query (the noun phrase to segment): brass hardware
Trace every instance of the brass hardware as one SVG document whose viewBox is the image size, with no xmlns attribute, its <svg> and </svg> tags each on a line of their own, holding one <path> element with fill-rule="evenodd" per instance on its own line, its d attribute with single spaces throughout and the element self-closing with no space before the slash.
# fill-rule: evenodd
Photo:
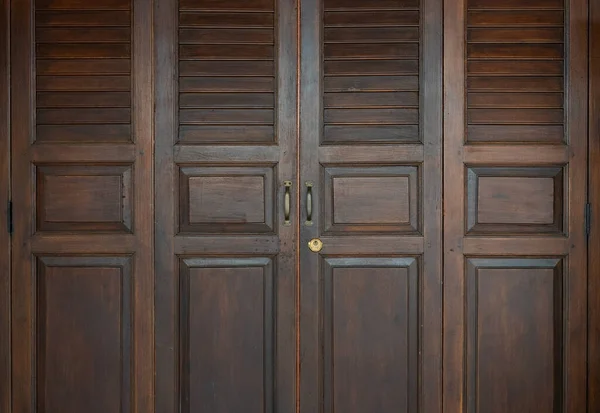
<svg viewBox="0 0 600 413">
<path fill-rule="evenodd" d="M 323 244 L 321 240 L 317 238 L 314 238 L 308 242 L 309 249 L 313 252 L 318 252 L 322 250 Z"/>
<path fill-rule="evenodd" d="M 292 182 L 290 181 L 284 181 L 285 190 L 284 201 L 284 225 L 288 226 L 291 225 L 290 217 L 291 205 L 291 191 Z"/>
<path fill-rule="evenodd" d="M 305 184 L 307 188 L 306 208 L 307 218 L 305 224 L 305 225 L 309 226 L 313 226 L 312 217 L 312 209 L 313 205 L 312 192 L 313 184 L 311 181 L 307 181 Z"/>
</svg>

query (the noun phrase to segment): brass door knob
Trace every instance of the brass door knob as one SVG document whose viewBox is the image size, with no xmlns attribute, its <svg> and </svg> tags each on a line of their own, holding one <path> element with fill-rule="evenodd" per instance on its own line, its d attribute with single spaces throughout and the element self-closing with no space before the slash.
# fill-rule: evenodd
<svg viewBox="0 0 600 413">
<path fill-rule="evenodd" d="M 318 252 L 322 250 L 323 244 L 321 240 L 317 238 L 313 238 L 315 239 L 311 239 L 308 243 L 309 249 L 313 252 Z"/>
</svg>

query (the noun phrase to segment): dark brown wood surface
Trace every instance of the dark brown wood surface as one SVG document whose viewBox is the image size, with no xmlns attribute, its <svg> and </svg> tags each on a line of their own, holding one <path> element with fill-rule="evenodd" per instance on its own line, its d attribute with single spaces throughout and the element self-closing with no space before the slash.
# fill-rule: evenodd
<svg viewBox="0 0 600 413">
<path fill-rule="evenodd" d="M 587 31 L 587 2 L 580 0 L 565 2 L 545 0 L 511 1 L 467 0 L 445 2 L 444 53 L 444 212 L 444 410 L 473 412 L 540 411 L 585 411 L 586 389 L 586 241 L 584 218 L 586 195 Z"/>
<path fill-rule="evenodd" d="M 300 412 L 424 411 L 441 413 L 441 141 L 442 119 L 441 94 L 441 1 L 400 1 L 306 0 L 301 6 L 300 153 L 301 216 L 300 257 Z M 321 239 L 324 245 L 320 253 L 310 252 L 308 242 L 313 238 Z M 312 222 L 308 223 L 307 183 L 312 183 Z"/>
<path fill-rule="evenodd" d="M 3 217 L 7 216 L 8 203 L 10 198 L 10 75 L 10 0 L 0 0 L 0 57 L 0 169 L 0 210 Z M 0 366 L 0 411 L 11 412 L 11 367 L 10 314 L 11 268 L 10 254 L 11 244 L 7 219 L 0 219 Z"/>
<path fill-rule="evenodd" d="M 155 79 L 156 101 L 156 215 L 155 226 L 156 258 L 156 412 L 292 412 L 296 403 L 296 226 L 298 182 L 296 178 L 297 155 L 296 92 L 296 3 L 290 0 L 182 1 L 155 1 L 155 35 L 157 39 Z M 284 223 L 284 181 L 292 181 L 290 225 Z"/>
<path fill-rule="evenodd" d="M 591 230 L 588 241 L 588 363 L 588 413 L 600 411 L 600 4 L 596 1 L 590 1 L 589 60 L 589 172 L 589 201 L 591 205 Z"/>
<path fill-rule="evenodd" d="M 144 412 L 153 411 L 153 230 L 153 116 L 151 2 L 144 0 L 96 0 L 88 2 L 69 0 L 12 1 L 11 52 L 12 196 L 15 210 L 12 263 L 16 276 L 12 278 L 12 411 L 118 411 Z"/>
</svg>

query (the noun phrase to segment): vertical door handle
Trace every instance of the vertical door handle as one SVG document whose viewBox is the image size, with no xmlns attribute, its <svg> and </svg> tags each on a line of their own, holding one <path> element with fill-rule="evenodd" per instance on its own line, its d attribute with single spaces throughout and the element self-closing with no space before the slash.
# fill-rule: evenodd
<svg viewBox="0 0 600 413">
<path fill-rule="evenodd" d="M 307 190 L 306 205 L 306 214 L 307 218 L 305 223 L 307 226 L 311 226 L 313 224 L 312 220 L 313 206 L 313 200 L 312 193 L 313 183 L 309 181 L 307 182 L 306 183 Z"/>
<path fill-rule="evenodd" d="M 291 225 L 290 217 L 291 207 L 291 190 L 292 182 L 290 181 L 284 181 L 285 192 L 284 199 L 284 225 Z"/>
</svg>

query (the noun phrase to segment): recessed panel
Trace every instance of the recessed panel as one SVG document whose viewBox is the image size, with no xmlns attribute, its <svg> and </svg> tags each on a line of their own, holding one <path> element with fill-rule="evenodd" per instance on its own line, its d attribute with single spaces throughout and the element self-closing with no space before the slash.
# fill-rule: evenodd
<svg viewBox="0 0 600 413">
<path fill-rule="evenodd" d="M 189 259 L 181 260 L 181 322 L 180 326 L 181 354 L 181 404 L 183 413 L 196 412 L 228 413 L 232 412 L 273 413 L 273 331 L 274 320 L 273 305 L 273 264 L 269 258 Z"/>
<path fill-rule="evenodd" d="M 180 168 L 180 231 L 186 233 L 260 233 L 273 232 L 274 193 L 272 168 L 252 167 L 227 168 L 211 167 L 195 168 L 191 167 Z"/>
<path fill-rule="evenodd" d="M 130 324 L 131 266 L 128 258 L 94 257 L 40 257 L 37 263 L 37 324 L 36 328 L 37 344 L 37 412 L 87 413 L 130 412 L 130 354 L 131 332 Z"/>
<path fill-rule="evenodd" d="M 38 231 L 54 231 L 77 232 L 81 231 L 120 232 L 130 232 L 132 228 L 132 191 L 131 166 L 56 166 L 46 165 L 37 167 L 36 210 Z"/>
<path fill-rule="evenodd" d="M 467 285 L 468 347 L 467 351 L 469 412 L 488 412 L 493 413 L 516 412 L 562 412 L 563 342 L 563 268 L 561 259 L 531 259 L 496 258 L 492 259 L 468 259 Z"/>
<path fill-rule="evenodd" d="M 325 168 L 325 192 L 324 196 L 325 210 L 325 231 L 346 234 L 354 232 L 414 233 L 418 231 L 419 185 L 417 167 L 399 166 L 397 167 L 341 167 Z"/>
<path fill-rule="evenodd" d="M 360 413 L 368 411 L 387 412 L 416 412 L 417 401 L 418 277 L 417 261 L 413 258 L 333 258 L 325 260 L 323 309 L 324 331 L 324 391 L 325 411 L 341 413 Z"/>
<path fill-rule="evenodd" d="M 468 208 L 468 232 L 489 234 L 498 233 L 505 233 L 524 234 L 561 232 L 563 228 L 563 168 L 470 168 L 467 172 L 468 179 L 467 186 Z"/>
</svg>

